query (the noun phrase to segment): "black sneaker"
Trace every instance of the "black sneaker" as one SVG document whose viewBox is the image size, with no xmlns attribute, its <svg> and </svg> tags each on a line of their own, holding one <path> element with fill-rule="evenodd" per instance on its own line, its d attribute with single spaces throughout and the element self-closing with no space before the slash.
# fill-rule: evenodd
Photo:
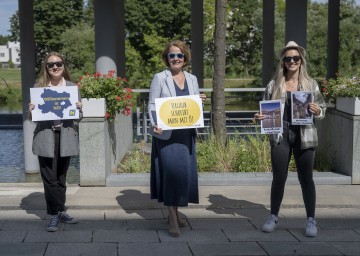
<svg viewBox="0 0 360 256">
<path fill-rule="evenodd" d="M 47 227 L 47 231 L 50 232 L 56 232 L 58 229 L 59 222 L 59 218 L 58 215 L 51 215 L 50 222 L 48 226 Z"/>
<path fill-rule="evenodd" d="M 58 216 L 59 220 L 64 223 L 70 224 L 74 224 L 78 223 L 78 220 L 77 220 L 66 213 L 64 212 L 59 212 L 57 216 Z"/>
</svg>

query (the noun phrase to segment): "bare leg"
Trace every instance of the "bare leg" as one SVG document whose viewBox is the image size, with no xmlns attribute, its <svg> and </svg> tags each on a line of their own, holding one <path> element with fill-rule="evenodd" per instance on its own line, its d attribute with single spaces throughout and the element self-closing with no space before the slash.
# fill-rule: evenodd
<svg viewBox="0 0 360 256">
<path fill-rule="evenodd" d="M 169 235 L 175 237 L 179 237 L 180 233 L 179 224 L 178 226 L 177 217 L 177 212 L 176 207 L 172 206 L 170 206 L 168 207 L 169 215 Z"/>
<path fill-rule="evenodd" d="M 184 221 L 181 219 L 178 211 L 178 207 L 175 207 L 177 219 L 178 225 L 180 227 L 185 227 L 186 225 L 185 221 Z"/>
</svg>

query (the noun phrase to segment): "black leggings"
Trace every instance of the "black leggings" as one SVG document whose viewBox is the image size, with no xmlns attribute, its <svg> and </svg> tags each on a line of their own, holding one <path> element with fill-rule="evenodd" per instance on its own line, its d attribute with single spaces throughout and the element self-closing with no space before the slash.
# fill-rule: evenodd
<svg viewBox="0 0 360 256">
<path fill-rule="evenodd" d="M 289 127 L 284 127 L 283 139 L 279 144 L 271 146 L 271 154 L 273 177 L 271 192 L 271 214 L 278 215 L 281 203 L 283 198 L 285 185 L 288 173 L 288 167 L 292 153 L 293 153 L 297 169 L 298 178 L 301 185 L 303 200 L 305 205 L 307 217 L 314 217 L 315 215 L 316 194 L 315 185 L 313 179 L 313 168 L 315 153 L 315 148 L 301 149 L 300 130 L 300 126 L 291 126 Z"/>
</svg>

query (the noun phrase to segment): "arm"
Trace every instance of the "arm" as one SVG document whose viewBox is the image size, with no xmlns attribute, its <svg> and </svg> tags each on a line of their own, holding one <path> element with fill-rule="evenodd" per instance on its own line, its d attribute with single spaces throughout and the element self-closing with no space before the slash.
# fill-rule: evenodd
<svg viewBox="0 0 360 256">
<path fill-rule="evenodd" d="M 151 83 L 149 95 L 148 111 L 150 119 L 151 125 L 153 127 L 157 126 L 156 125 L 156 120 L 154 120 L 154 116 L 156 118 L 155 98 L 160 98 L 161 96 L 161 83 L 159 78 L 157 74 L 155 74 L 153 79 Z"/>
<path fill-rule="evenodd" d="M 313 86 L 314 98 L 314 102 L 309 104 L 309 108 L 312 113 L 314 114 L 314 118 L 319 119 L 323 119 L 325 116 L 326 108 L 326 104 L 323 97 L 321 93 L 318 85 L 316 81 L 314 79 L 313 82 Z"/>
</svg>

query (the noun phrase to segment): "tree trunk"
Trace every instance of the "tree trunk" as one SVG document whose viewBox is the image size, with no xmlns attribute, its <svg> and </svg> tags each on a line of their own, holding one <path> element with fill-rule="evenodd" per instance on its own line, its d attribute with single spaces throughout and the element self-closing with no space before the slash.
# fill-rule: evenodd
<svg viewBox="0 0 360 256">
<path fill-rule="evenodd" d="M 215 5 L 215 39 L 214 66 L 213 81 L 212 104 L 212 126 L 213 132 L 217 141 L 225 146 L 226 140 L 226 127 L 225 104 L 224 84 L 225 72 L 225 48 L 226 26 L 226 0 L 216 0 Z"/>
</svg>

